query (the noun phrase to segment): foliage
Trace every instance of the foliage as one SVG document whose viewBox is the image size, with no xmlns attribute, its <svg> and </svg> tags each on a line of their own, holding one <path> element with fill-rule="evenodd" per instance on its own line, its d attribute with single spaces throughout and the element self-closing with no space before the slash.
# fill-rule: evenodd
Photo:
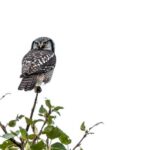
<svg viewBox="0 0 150 150">
<path fill-rule="evenodd" d="M 71 142 L 71 140 L 68 134 L 55 124 L 55 121 L 58 116 L 60 116 L 60 111 L 64 108 L 61 106 L 56 106 L 52 105 L 50 100 L 46 99 L 45 104 L 40 106 L 38 116 L 38 118 L 34 119 L 32 119 L 33 113 L 35 108 L 32 110 L 30 118 L 24 115 L 17 115 L 15 119 L 9 121 L 5 127 L 0 121 L 0 126 L 4 133 L 4 134 L 0 136 L 5 139 L 0 145 L 0 149 L 5 150 L 56 150 L 67 150 L 68 146 Z M 90 132 L 91 128 L 87 129 L 84 122 L 83 122 L 80 127 L 81 131 L 85 132 L 84 136 L 82 138 L 76 145 L 72 150 L 75 150 L 76 148 L 81 146 L 81 142 L 88 134 L 92 134 Z M 22 121 L 20 120 L 25 120 L 26 125 L 22 127 L 21 126 L 17 126 L 19 121 Z M 8 126 L 10 129 L 10 131 L 7 131 Z M 36 98 L 35 101 L 37 100 Z"/>
</svg>

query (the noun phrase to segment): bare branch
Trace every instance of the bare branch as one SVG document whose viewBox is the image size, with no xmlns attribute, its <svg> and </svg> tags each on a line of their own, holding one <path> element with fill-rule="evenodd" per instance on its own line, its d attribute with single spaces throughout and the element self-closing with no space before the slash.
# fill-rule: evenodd
<svg viewBox="0 0 150 150">
<path fill-rule="evenodd" d="M 89 128 L 89 131 L 93 129 L 95 127 L 101 124 L 105 124 L 103 122 L 99 122 L 93 125 L 93 126 Z"/>
<path fill-rule="evenodd" d="M 37 91 L 36 95 L 33 106 L 31 110 L 30 119 L 32 120 L 35 109 L 37 102 L 38 97 L 38 93 Z M 31 124 L 27 124 L 26 129 L 27 133 L 28 132 L 30 125 Z"/>
<path fill-rule="evenodd" d="M 92 129 L 100 124 L 103 124 L 103 122 L 99 122 L 93 125 L 93 126 L 88 129 L 90 130 L 86 130 L 84 135 L 83 136 L 80 140 L 75 146 L 72 150 L 74 150 L 79 147 L 80 147 L 80 146 L 82 142 L 89 134 L 93 134 L 94 133 L 90 132 Z"/>
<path fill-rule="evenodd" d="M 12 93 L 7 93 L 3 95 L 0 99 L 1 100 L 7 96 L 8 95 Z"/>
</svg>

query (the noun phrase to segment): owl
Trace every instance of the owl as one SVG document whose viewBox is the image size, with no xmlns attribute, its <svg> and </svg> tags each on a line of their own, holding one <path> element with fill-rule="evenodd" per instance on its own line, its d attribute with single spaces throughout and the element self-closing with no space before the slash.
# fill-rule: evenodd
<svg viewBox="0 0 150 150">
<path fill-rule="evenodd" d="M 29 90 L 36 89 L 36 87 L 40 87 L 42 83 L 48 83 L 51 79 L 55 67 L 56 61 L 55 50 L 54 43 L 50 38 L 46 37 L 39 37 L 32 42 L 31 50 L 23 57 L 22 64 L 22 74 L 19 76 L 23 79 L 22 80 L 18 88 L 18 90 L 31 91 Z"/>
</svg>

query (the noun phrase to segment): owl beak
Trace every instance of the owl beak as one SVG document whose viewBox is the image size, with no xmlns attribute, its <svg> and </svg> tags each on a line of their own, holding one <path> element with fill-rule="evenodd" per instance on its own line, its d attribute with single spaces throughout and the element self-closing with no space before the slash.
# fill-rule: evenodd
<svg viewBox="0 0 150 150">
<path fill-rule="evenodd" d="M 42 48 L 43 46 L 42 42 L 41 44 L 40 42 L 39 47 Z"/>
</svg>

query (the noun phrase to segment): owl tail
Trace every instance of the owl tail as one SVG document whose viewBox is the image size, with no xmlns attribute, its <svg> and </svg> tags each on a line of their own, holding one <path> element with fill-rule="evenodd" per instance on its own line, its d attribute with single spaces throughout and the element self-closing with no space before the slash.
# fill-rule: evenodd
<svg viewBox="0 0 150 150">
<path fill-rule="evenodd" d="M 23 78 L 18 88 L 18 90 L 23 90 L 27 91 L 31 90 L 35 87 L 36 81 L 36 76 L 31 76 L 29 77 L 23 77 Z"/>
</svg>

